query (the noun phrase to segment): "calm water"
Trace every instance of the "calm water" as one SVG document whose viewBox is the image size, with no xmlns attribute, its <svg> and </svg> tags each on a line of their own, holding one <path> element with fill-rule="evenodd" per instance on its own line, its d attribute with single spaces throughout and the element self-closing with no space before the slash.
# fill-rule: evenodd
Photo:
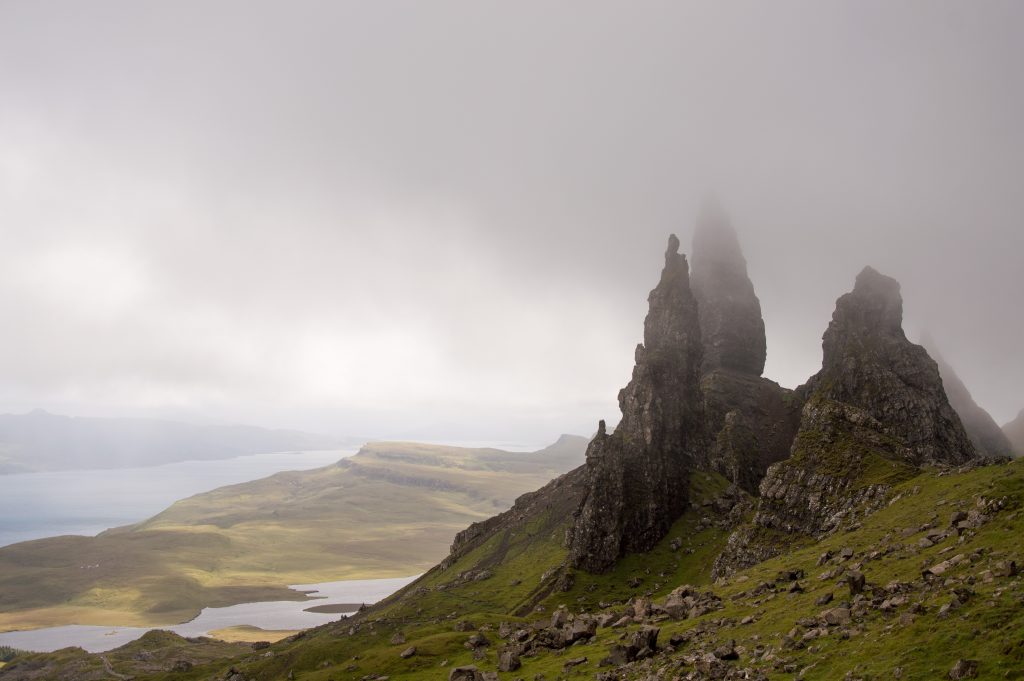
<svg viewBox="0 0 1024 681">
<path fill-rule="evenodd" d="M 188 461 L 151 467 L 0 475 L 0 546 L 27 540 L 67 534 L 94 535 L 109 528 L 138 522 L 157 514 L 175 501 L 222 486 L 250 481 L 283 471 L 312 469 L 330 464 L 355 453 L 358 448 L 343 450 L 258 454 L 214 461 Z"/>
<path fill-rule="evenodd" d="M 339 619 L 343 613 L 324 614 L 305 612 L 308 607 L 338 603 L 373 603 L 387 596 L 416 578 L 412 577 L 369 580 L 350 580 L 307 585 L 295 585 L 290 587 L 299 591 L 314 591 L 310 596 L 316 600 L 248 603 L 222 608 L 205 608 L 196 619 L 187 623 L 159 628 L 170 630 L 184 636 L 202 636 L 213 630 L 242 625 L 250 625 L 269 630 L 290 630 L 314 627 Z M 0 644 L 34 652 L 48 652 L 71 646 L 78 646 L 90 652 L 101 652 L 121 646 L 142 636 L 148 628 L 72 625 L 24 631 L 0 633 Z"/>
</svg>

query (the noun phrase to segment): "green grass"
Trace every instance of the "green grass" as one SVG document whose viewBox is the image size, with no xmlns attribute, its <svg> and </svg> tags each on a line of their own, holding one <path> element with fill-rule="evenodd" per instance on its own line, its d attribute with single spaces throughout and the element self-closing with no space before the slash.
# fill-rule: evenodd
<svg viewBox="0 0 1024 681">
<path fill-rule="evenodd" d="M 317 629 L 273 645 L 271 658 L 248 652 L 230 662 L 256 681 L 286 678 L 290 671 L 298 681 L 355 681 L 373 673 L 411 681 L 444 678 L 451 666 L 472 663 L 485 670 L 496 669 L 497 627 L 502 621 L 522 623 L 545 618 L 562 602 L 573 611 L 598 610 L 597 601 L 621 602 L 634 595 L 650 593 L 659 599 L 678 584 L 689 583 L 718 594 L 724 608 L 691 620 L 661 622 L 663 643 L 673 634 L 724 620 L 728 622 L 714 634 L 701 634 L 681 652 L 704 649 L 726 639 L 735 639 L 745 666 L 754 645 L 766 645 L 808 681 L 830 681 L 843 678 L 892 679 L 898 666 L 904 679 L 942 679 L 959 657 L 980 661 L 980 679 L 1024 679 L 1024 577 L 983 582 L 978 575 L 1003 557 L 1024 563 L 1024 461 L 955 474 L 927 471 L 894 487 L 892 503 L 866 518 L 857 528 L 792 548 L 789 552 L 712 585 L 709 565 L 725 540 L 725 532 L 712 529 L 697 530 L 704 508 L 689 511 L 652 552 L 627 557 L 610 574 L 593 575 L 577 572 L 573 589 L 535 598 L 541 575 L 560 565 L 565 555 L 562 539 L 570 517 L 538 513 L 513 531 L 495 534 L 444 571 L 430 571 L 418 585 L 432 589 L 425 592 L 409 591 L 367 614 L 352 636 L 347 621 Z M 910 625 L 900 626 L 899 614 L 870 609 L 855 622 L 848 640 L 834 634 L 797 649 L 786 649 L 784 639 L 800 618 L 809 618 L 849 598 L 837 578 L 822 580 L 818 576 L 835 565 L 816 566 L 821 553 L 851 547 L 870 585 L 884 586 L 892 581 L 919 582 L 921 569 L 957 554 L 982 550 L 976 562 L 967 561 L 943 576 L 972 584 L 975 595 L 949 617 L 939 618 L 938 609 L 950 596 L 943 586 L 912 593 L 926 608 Z M 523 668 L 500 678 L 592 679 L 609 647 L 618 642 L 622 629 L 600 629 L 594 642 L 523 659 Z M 942 529 L 953 511 L 974 509 L 978 499 L 1007 497 L 1007 507 L 961 543 L 954 536 L 929 548 L 919 548 L 920 525 L 933 522 Z M 803 592 L 751 596 L 748 592 L 761 582 L 773 582 L 779 570 L 804 570 Z M 486 633 L 493 643 L 483 660 L 474 660 L 463 645 L 469 633 L 454 630 L 462 620 L 493 629 Z M 148 679 L 206 679 L 222 674 L 229 664 L 222 661 L 197 667 L 189 673 L 141 675 L 127 663 L 118 670 Z M 695 500 L 713 496 L 725 483 L 719 476 L 697 476 L 693 480 Z M 490 565 L 491 578 L 436 590 L 461 572 Z M 758 663 L 770 679 L 794 679 L 796 674 Z M 561 669 L 567 659 L 586 656 L 589 660 L 566 676 Z M 816 598 L 831 591 L 837 600 L 826 606 L 815 605 Z M 404 661 L 398 654 L 410 645 L 418 648 L 415 657 Z M 388 642 L 396 631 L 404 632 L 406 643 L 396 645 Z M 679 551 L 672 551 L 669 543 L 676 534 L 685 542 Z M 868 560 L 869 552 L 889 547 L 890 553 Z M 628 587 L 629 579 L 641 575 L 640 586 Z M 756 618 L 752 624 L 738 624 L 748 614 Z"/>
<path fill-rule="evenodd" d="M 349 637 L 345 623 L 325 628 L 274 645 L 275 657 L 238 663 L 246 674 L 256 679 L 281 679 L 291 670 L 300 681 L 355 680 L 372 673 L 410 680 L 443 678 L 450 666 L 472 663 L 483 669 L 495 669 L 497 644 L 490 648 L 484 660 L 474 660 L 462 644 L 469 634 L 453 631 L 455 622 L 468 618 L 476 627 L 548 617 L 553 608 L 563 602 L 574 611 L 595 606 L 597 600 L 622 601 L 634 594 L 651 592 L 658 598 L 683 582 L 716 592 L 725 608 L 692 620 L 662 622 L 661 638 L 725 618 L 735 623 L 717 632 L 718 639 L 733 639 L 748 652 L 757 644 L 770 645 L 810 681 L 841 679 L 849 672 L 859 679 L 890 679 L 898 666 L 904 679 L 939 679 L 960 656 L 980 660 L 982 679 L 1024 679 L 1024 590 L 1021 578 L 974 582 L 975 596 L 950 618 L 939 618 L 936 611 L 949 594 L 941 590 L 920 594 L 927 610 L 908 626 L 898 626 L 898 615 L 871 610 L 855 625 L 860 632 L 844 640 L 835 635 L 816 640 L 800 650 L 782 650 L 783 639 L 800 618 L 811 617 L 847 598 L 844 586 L 817 577 L 828 568 L 815 565 L 821 553 L 851 547 L 860 555 L 883 546 L 902 545 L 881 559 L 865 561 L 862 569 L 870 584 L 884 585 L 895 580 L 910 582 L 919 577 L 921 568 L 958 553 L 985 549 L 979 562 L 962 565 L 950 574 L 959 579 L 976 576 L 998 557 L 1024 558 L 1024 519 L 1019 508 L 1024 497 L 1024 464 L 1014 463 L 951 476 L 929 471 L 894 487 L 895 502 L 867 518 L 857 530 L 831 536 L 744 571 L 717 585 L 709 582 L 710 562 L 726 537 L 719 531 L 694 532 L 700 513 L 692 510 L 673 527 L 665 542 L 679 533 L 694 553 L 675 552 L 664 542 L 647 554 L 627 557 L 608 575 L 577 574 L 573 590 L 552 594 L 540 602 L 545 612 L 514 616 L 543 572 L 560 563 L 565 554 L 557 535 L 565 526 L 540 517 L 535 522 L 536 534 L 513 538 L 495 537 L 425 584 L 432 587 L 501 553 L 506 558 L 489 580 L 403 598 L 369 615 L 355 635 Z M 928 549 L 917 548 L 918 533 L 904 538 L 901 531 L 934 520 L 943 528 L 952 510 L 972 508 L 977 497 L 1008 497 L 1012 505 L 961 545 L 954 537 Z M 562 665 L 571 657 L 587 656 L 589 662 L 573 670 L 569 678 L 594 678 L 598 662 L 623 631 L 603 628 L 594 642 L 559 653 L 549 652 L 525 659 L 523 668 L 501 678 L 563 678 Z M 762 601 L 742 594 L 761 582 L 772 581 L 782 569 L 803 569 L 803 593 L 780 592 Z M 724 482 L 712 476 L 694 481 L 711 492 Z M 795 675 L 763 666 L 770 679 L 792 679 Z M 828 590 L 835 594 L 836 602 L 824 607 L 814 601 Z M 408 643 L 393 646 L 388 641 L 396 630 L 404 631 Z M 410 660 L 399 659 L 398 652 L 412 644 L 419 652 Z M 636 590 L 625 586 L 628 578 L 641 574 L 645 580 Z M 207 678 L 220 667 L 214 666 L 183 678 Z M 754 624 L 738 625 L 747 614 L 756 617 Z M 499 643 L 493 630 L 487 636 Z"/>
</svg>

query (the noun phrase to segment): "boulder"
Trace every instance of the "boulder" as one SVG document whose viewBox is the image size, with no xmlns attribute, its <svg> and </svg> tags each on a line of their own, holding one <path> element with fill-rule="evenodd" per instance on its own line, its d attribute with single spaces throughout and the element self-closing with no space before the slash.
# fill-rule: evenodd
<svg viewBox="0 0 1024 681">
<path fill-rule="evenodd" d="M 976 678 L 978 675 L 978 669 L 979 665 L 977 661 L 973 660 L 959 659 L 950 670 L 948 674 L 948 678 L 954 681 L 965 679 Z"/>
<path fill-rule="evenodd" d="M 505 672 L 515 671 L 521 667 L 521 662 L 519 654 L 517 650 L 510 648 L 506 648 L 499 654 L 498 665 L 498 671 Z"/>
<path fill-rule="evenodd" d="M 448 681 L 483 681 L 483 676 L 475 665 L 462 666 L 455 667 L 449 671 Z"/>
</svg>

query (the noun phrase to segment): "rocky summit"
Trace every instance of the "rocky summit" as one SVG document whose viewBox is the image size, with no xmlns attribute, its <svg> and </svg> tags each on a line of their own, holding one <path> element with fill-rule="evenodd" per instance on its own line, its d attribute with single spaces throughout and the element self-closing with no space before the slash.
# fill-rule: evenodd
<svg viewBox="0 0 1024 681">
<path fill-rule="evenodd" d="M 888 452 L 889 457 L 917 466 L 928 463 L 963 464 L 977 457 L 977 453 L 946 395 L 936 363 L 923 348 L 908 341 L 902 329 L 902 299 L 897 281 L 867 266 L 857 277 L 853 291 L 839 298 L 830 324 L 823 337 L 823 368 L 803 389 L 812 405 L 804 410 L 800 433 L 822 428 L 829 432 L 836 416 L 840 418 L 839 427 L 862 432 L 866 429 L 874 432 L 873 447 Z"/>
<path fill-rule="evenodd" d="M 716 574 L 722 575 L 780 553 L 795 535 L 821 537 L 885 503 L 892 484 L 913 476 L 924 465 L 959 465 L 974 461 L 979 457 L 945 394 L 936 363 L 923 348 L 908 341 L 902 329 L 902 300 L 898 282 L 867 266 L 857 277 L 853 291 L 839 298 L 830 324 L 823 337 L 823 369 L 797 391 L 804 403 L 798 430 L 789 458 L 773 465 L 760 485 L 760 498 L 753 522 L 734 533 L 727 550 L 716 562 Z"/>
<path fill-rule="evenodd" d="M 753 376 L 761 376 L 766 360 L 766 339 L 760 304 L 747 273 L 747 264 L 742 252 L 736 232 L 720 208 L 707 206 L 699 217 L 694 234 L 692 247 L 693 263 L 692 288 L 698 303 L 700 326 L 703 342 L 702 372 L 708 373 L 717 369 L 726 369 Z"/>
<path fill-rule="evenodd" d="M 586 491 L 569 538 L 570 559 L 574 566 L 598 573 L 611 567 L 623 554 L 651 549 L 687 507 L 688 475 L 704 446 L 699 383 L 702 348 L 697 303 L 691 291 L 686 257 L 679 253 L 679 240 L 672 234 L 665 256 L 665 265 L 658 284 L 649 295 L 649 311 L 644 324 L 644 343 L 636 347 L 634 372 L 628 385 L 618 394 L 622 419 L 613 433 L 606 433 L 603 420 L 586 454 Z"/>
</svg>

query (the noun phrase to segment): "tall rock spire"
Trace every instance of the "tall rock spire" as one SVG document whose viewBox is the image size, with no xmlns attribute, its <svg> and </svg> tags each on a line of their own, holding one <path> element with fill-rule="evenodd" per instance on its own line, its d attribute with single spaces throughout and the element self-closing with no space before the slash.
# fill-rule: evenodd
<svg viewBox="0 0 1024 681">
<path fill-rule="evenodd" d="M 596 573 L 610 568 L 624 553 L 650 550 L 687 507 L 689 474 L 702 442 L 701 398 L 698 385 L 702 348 L 696 301 L 691 293 L 687 260 L 679 251 L 679 239 L 671 235 L 660 280 L 649 296 L 649 311 L 644 324 L 644 343 L 637 347 L 632 380 L 618 395 L 622 418 L 616 430 L 609 436 L 602 425 L 587 451 L 586 491 L 569 538 L 570 560 L 576 566 Z"/>
<path fill-rule="evenodd" d="M 693 239 L 693 290 L 699 306 L 699 317 L 704 348 L 703 373 L 722 368 L 756 376 L 763 374 L 766 358 L 765 329 L 759 301 L 747 272 L 747 265 L 735 231 L 723 211 L 716 205 L 708 203 L 703 209 L 698 219 Z"/>
<path fill-rule="evenodd" d="M 703 395 L 708 448 L 704 466 L 720 473 L 737 485 L 755 495 L 769 465 L 788 456 L 799 419 L 800 402 L 793 398 L 792 392 L 761 376 L 766 361 L 766 339 L 759 301 L 747 273 L 747 266 L 736 232 L 720 207 L 708 202 L 698 218 L 693 240 L 693 289 L 698 305 L 703 351 L 701 388 Z"/>
</svg>

